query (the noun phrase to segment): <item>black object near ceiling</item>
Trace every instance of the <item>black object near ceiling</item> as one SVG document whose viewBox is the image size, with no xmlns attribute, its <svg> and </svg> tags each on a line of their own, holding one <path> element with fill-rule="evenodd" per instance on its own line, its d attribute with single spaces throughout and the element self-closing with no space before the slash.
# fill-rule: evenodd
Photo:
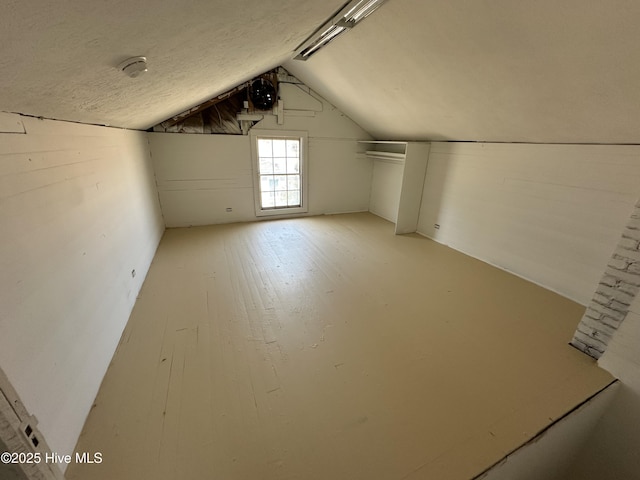
<svg viewBox="0 0 640 480">
<path fill-rule="evenodd" d="M 250 99 L 256 109 L 261 110 L 268 110 L 272 108 L 276 101 L 276 92 L 274 87 L 271 82 L 263 78 L 261 78 L 252 82 L 250 90 Z"/>
</svg>

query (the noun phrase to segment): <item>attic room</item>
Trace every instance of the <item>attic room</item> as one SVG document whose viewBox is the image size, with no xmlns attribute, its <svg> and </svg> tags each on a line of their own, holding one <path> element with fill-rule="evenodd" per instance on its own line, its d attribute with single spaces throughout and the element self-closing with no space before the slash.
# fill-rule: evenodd
<svg viewBox="0 0 640 480">
<path fill-rule="evenodd" d="M 640 478 L 640 352 L 640 180 L 639 3 L 624 0 L 584 2 L 432 1 L 261 1 L 9 2 L 3 4 L 0 63 L 0 262 L 0 477 L 4 479 L 344 479 L 559 480 Z"/>
</svg>

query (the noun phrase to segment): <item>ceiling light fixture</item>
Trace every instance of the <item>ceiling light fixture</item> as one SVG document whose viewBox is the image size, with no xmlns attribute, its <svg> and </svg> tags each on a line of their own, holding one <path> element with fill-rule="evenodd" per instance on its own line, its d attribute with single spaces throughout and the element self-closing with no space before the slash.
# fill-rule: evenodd
<svg viewBox="0 0 640 480">
<path fill-rule="evenodd" d="M 138 57 L 133 57 L 126 60 L 119 64 L 117 68 L 122 71 L 131 78 L 135 78 L 139 76 L 147 71 L 147 59 L 143 55 Z"/>
<path fill-rule="evenodd" d="M 296 55 L 293 59 L 302 60 L 306 60 L 338 36 L 343 33 L 349 30 L 380 7 L 387 0 L 352 0 L 342 7 L 339 12 L 317 30 L 295 50 Z"/>
</svg>

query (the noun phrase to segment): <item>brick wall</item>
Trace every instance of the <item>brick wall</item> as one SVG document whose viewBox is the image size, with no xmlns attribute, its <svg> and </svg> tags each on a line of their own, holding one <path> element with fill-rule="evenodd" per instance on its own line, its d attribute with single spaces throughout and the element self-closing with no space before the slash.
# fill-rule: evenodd
<svg viewBox="0 0 640 480">
<path fill-rule="evenodd" d="M 640 290 L 640 201 L 635 205 L 634 210 L 608 263 L 607 267 L 589 304 L 584 315 L 575 332 L 571 344 L 580 350 L 597 359 L 604 353 L 610 340 L 625 318 L 632 302 Z"/>
</svg>

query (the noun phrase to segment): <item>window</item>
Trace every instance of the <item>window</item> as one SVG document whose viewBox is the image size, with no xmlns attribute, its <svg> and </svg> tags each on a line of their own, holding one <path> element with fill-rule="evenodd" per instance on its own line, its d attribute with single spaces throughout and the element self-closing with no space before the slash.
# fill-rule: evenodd
<svg viewBox="0 0 640 480">
<path fill-rule="evenodd" d="M 301 207 L 300 161 L 300 140 L 291 138 L 258 138 L 258 166 L 260 181 L 261 209 Z"/>
<path fill-rule="evenodd" d="M 305 172 L 307 133 L 297 132 L 284 132 L 252 131 L 252 150 L 254 174 L 254 185 L 256 209 L 256 215 L 260 216 L 299 213 L 307 211 Z"/>
</svg>

